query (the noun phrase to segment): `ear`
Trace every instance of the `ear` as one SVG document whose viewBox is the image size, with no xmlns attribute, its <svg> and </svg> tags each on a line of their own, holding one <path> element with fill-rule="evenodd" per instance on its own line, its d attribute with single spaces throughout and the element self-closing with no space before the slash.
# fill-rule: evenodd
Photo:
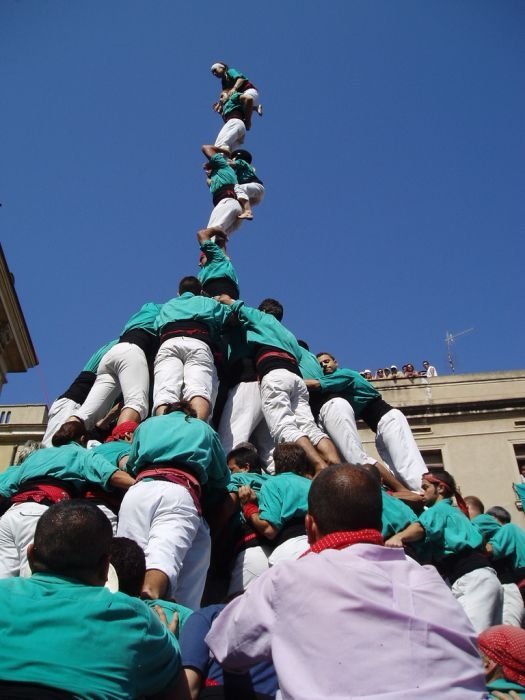
<svg viewBox="0 0 525 700">
<path fill-rule="evenodd" d="M 320 539 L 321 535 L 314 519 L 310 514 L 306 514 L 305 519 L 305 525 L 306 533 L 308 538 L 308 542 L 311 546 Z"/>
</svg>

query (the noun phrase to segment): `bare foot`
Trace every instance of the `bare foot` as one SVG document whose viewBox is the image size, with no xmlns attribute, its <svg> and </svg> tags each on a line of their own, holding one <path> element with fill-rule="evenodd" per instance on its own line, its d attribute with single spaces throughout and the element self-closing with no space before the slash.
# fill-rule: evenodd
<svg viewBox="0 0 525 700">
<path fill-rule="evenodd" d="M 256 109 L 259 116 L 262 117 L 263 115 L 263 108 L 261 104 L 259 104 Z"/>
<path fill-rule="evenodd" d="M 253 213 L 249 212 L 244 212 L 237 216 L 238 220 L 239 219 L 253 220 Z"/>
</svg>

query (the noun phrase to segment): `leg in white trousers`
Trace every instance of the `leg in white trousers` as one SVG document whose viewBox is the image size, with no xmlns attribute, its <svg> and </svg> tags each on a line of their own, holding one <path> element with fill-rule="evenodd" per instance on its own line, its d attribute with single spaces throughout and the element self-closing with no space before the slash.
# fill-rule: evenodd
<svg viewBox="0 0 525 700">
<path fill-rule="evenodd" d="M 174 598 L 181 604 L 194 609 L 199 608 L 205 584 L 206 574 L 210 559 L 211 542 L 207 525 L 199 514 L 191 496 L 185 487 L 165 481 L 142 481 L 128 489 L 121 506 L 117 532 L 118 536 L 130 537 L 145 550 L 147 570 L 156 569 L 162 571 L 169 579 L 169 595 Z"/>
<path fill-rule="evenodd" d="M 333 441 L 344 460 L 351 464 L 358 465 L 375 464 L 376 460 L 368 455 L 363 449 L 356 425 L 355 414 L 350 403 L 344 399 L 337 397 L 328 401 L 323 405 L 319 414 L 319 426 Z"/>
<path fill-rule="evenodd" d="M 234 594 L 245 590 L 251 582 L 257 578 L 269 568 L 269 557 L 272 551 L 270 547 L 266 546 L 257 546 L 247 548 L 238 554 L 234 563 L 227 595 L 228 597 Z"/>
<path fill-rule="evenodd" d="M 238 217 L 242 212 L 242 208 L 237 199 L 228 197 L 219 201 L 212 211 L 207 226 L 208 228 L 217 227 L 222 229 L 226 235 L 230 235 L 239 228 L 242 222 Z"/>
<path fill-rule="evenodd" d="M 305 552 L 309 549 L 309 543 L 306 535 L 299 535 L 299 536 L 291 538 L 275 548 L 269 558 L 269 562 L 270 566 L 274 566 L 284 561 L 293 560 L 297 559 Z"/>
<path fill-rule="evenodd" d="M 6 578 L 18 576 L 22 570 L 27 570 L 27 549 L 29 544 L 33 542 L 34 535 L 39 518 L 49 507 L 32 501 L 13 505 L 9 508 L 0 520 L 0 578 Z"/>
<path fill-rule="evenodd" d="M 255 206 L 261 203 L 264 196 L 264 187 L 261 183 L 254 182 L 250 183 L 246 183 L 235 185 L 234 190 L 239 200 L 248 200 L 251 206 Z"/>
<path fill-rule="evenodd" d="M 524 611 L 524 605 L 522 595 L 516 583 L 502 584 L 503 594 L 503 615 L 502 624 L 520 627 L 522 626 Z"/>
<path fill-rule="evenodd" d="M 327 435 L 320 430 L 313 419 L 308 399 L 308 391 L 302 378 L 285 369 L 276 369 L 269 372 L 262 378 L 260 386 L 262 409 L 271 435 L 276 443 L 285 442 L 295 442 L 302 437 L 308 437 L 315 447 Z"/>
<path fill-rule="evenodd" d="M 233 118 L 224 123 L 217 137 L 214 145 L 218 148 L 227 148 L 231 152 L 238 148 L 244 141 L 246 133 L 246 128 L 244 123 L 241 119 Z"/>
<path fill-rule="evenodd" d="M 120 392 L 123 394 L 124 408 L 130 408 L 136 411 L 142 420 L 147 416 L 149 404 L 149 371 L 147 361 L 143 350 L 135 344 L 123 342 L 112 347 L 102 358 L 97 371 L 97 377 L 94 384 L 81 408 L 75 411 L 74 415 L 84 420 L 89 429 L 108 412 Z"/>
<path fill-rule="evenodd" d="M 503 593 L 501 585 L 494 570 L 489 567 L 484 567 L 468 573 L 457 579 L 452 586 L 452 592 L 454 596 L 462 606 L 476 632 L 480 633 L 487 628 L 494 625 L 501 624 L 503 607 Z"/>
<path fill-rule="evenodd" d="M 224 451 L 227 453 L 241 442 L 249 441 L 252 434 L 262 420 L 264 421 L 258 381 L 241 382 L 230 390 L 221 416 L 218 432 Z"/>
<path fill-rule="evenodd" d="M 422 475 L 428 471 L 416 443 L 407 420 L 403 413 L 397 409 L 391 409 L 379 420 L 376 437 L 376 448 L 383 461 L 391 467 L 395 474 L 405 482 L 409 489 L 419 491 L 421 487 Z"/>
</svg>

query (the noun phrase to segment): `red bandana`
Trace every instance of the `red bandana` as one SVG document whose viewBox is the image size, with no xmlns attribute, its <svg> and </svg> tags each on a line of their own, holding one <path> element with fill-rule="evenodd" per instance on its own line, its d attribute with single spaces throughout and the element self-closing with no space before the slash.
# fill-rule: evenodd
<svg viewBox="0 0 525 700">
<path fill-rule="evenodd" d="M 134 421 L 126 421 L 120 424 L 119 424 L 113 428 L 111 435 L 107 438 L 105 442 L 110 442 L 119 440 L 123 438 L 125 434 L 129 432 L 133 433 L 139 425 Z"/>
<path fill-rule="evenodd" d="M 384 540 L 382 534 L 378 530 L 372 529 L 364 529 L 353 531 L 339 531 L 331 533 L 322 537 L 310 547 L 305 554 L 312 552 L 318 553 L 326 549 L 343 549 L 354 544 L 362 543 L 371 544 L 384 545 Z"/>
<path fill-rule="evenodd" d="M 506 678 L 521 685 L 525 685 L 525 630 L 509 625 L 498 625 L 487 629 L 479 635 L 478 640 L 481 651 L 490 659 L 501 665 Z"/>
</svg>

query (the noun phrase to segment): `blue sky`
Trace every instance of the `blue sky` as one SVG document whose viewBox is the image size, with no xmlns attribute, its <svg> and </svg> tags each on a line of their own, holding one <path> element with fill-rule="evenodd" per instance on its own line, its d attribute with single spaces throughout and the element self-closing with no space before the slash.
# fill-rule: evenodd
<svg viewBox="0 0 525 700">
<path fill-rule="evenodd" d="M 1 240 L 41 365 L 26 374 L 10 375 L 1 403 L 46 402 L 60 395 L 96 348 L 117 335 L 126 321 L 145 300 L 164 301 L 175 295 L 179 278 L 197 271 L 196 230 L 206 224 L 212 204 L 202 175 L 201 143 L 213 142 L 221 124 L 211 107 L 220 86 L 208 69 L 220 59 L 245 72 L 259 88 L 266 113 L 254 123 L 245 143 L 266 186 L 266 199 L 231 240 L 230 254 L 240 276 L 242 297 L 252 306 L 268 295 L 284 302 L 286 325 L 315 349 L 333 351 L 342 365 L 359 369 L 431 359 L 440 372 L 447 372 L 445 333 L 475 328 L 454 343 L 458 373 L 523 368 L 524 173 L 525 71 L 525 4 L 518 1 L 326 0 L 276 0 L 219 8 L 218 3 L 120 0 L 4 0 L 0 6 L 0 69 L 2 83 L 0 197 Z"/>
</svg>

